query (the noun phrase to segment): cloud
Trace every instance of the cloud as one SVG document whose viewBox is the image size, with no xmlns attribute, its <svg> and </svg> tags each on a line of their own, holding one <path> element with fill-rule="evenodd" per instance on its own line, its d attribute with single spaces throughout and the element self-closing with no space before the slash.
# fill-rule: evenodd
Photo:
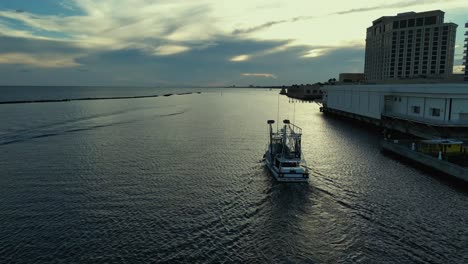
<svg viewBox="0 0 468 264">
<path fill-rule="evenodd" d="M 453 68 L 453 73 L 456 74 L 463 74 L 464 72 L 464 66 L 462 65 L 455 65 Z"/>
<path fill-rule="evenodd" d="M 15 37 L 0 36 L 0 64 L 11 64 L 47 68 L 70 67 L 75 67 L 81 65 L 75 61 L 81 56 L 85 56 L 85 50 L 76 45 L 76 43 L 68 41 L 57 41 L 53 40 L 29 38 Z"/>
<path fill-rule="evenodd" d="M 251 56 L 244 54 L 240 55 L 238 55 L 231 58 L 230 59 L 231 62 L 240 62 L 249 60 L 251 57 Z"/>
<path fill-rule="evenodd" d="M 337 77 L 337 73 L 363 68 L 363 62 L 364 52 L 362 48 L 337 48 L 319 57 L 311 58 L 301 58 L 304 54 L 317 47 L 303 46 L 285 47 L 286 41 L 265 41 L 230 38 L 218 38 L 216 43 L 204 46 L 203 49 L 192 49 L 170 56 L 156 56 L 148 55 L 146 51 L 140 49 L 102 50 L 98 49 L 87 52 L 80 50 L 74 51 L 68 42 L 52 42 L 33 39 L 23 41 L 31 48 L 21 47 L 15 50 L 11 48 L 7 53 L 20 53 L 24 56 L 9 57 L 8 64 L 0 63 L 0 84 L 13 85 L 120 85 L 132 86 L 139 85 L 158 86 L 176 85 L 180 86 L 189 85 L 197 85 L 201 86 L 216 84 L 220 86 L 235 85 L 274 85 L 300 83 L 311 83 Z M 256 56 L 241 63 L 234 63 L 226 59 L 244 53 L 257 54 L 273 49 L 275 53 L 265 53 L 261 56 Z M 49 50 L 53 47 L 63 52 L 51 58 Z M 271 74 L 277 77 L 255 76 L 244 76 L 243 73 L 264 74 Z M 27 74 L 21 73 L 20 69 L 33 69 Z M 118 77 L 125 76 L 125 81 Z M 37 49 L 33 48 L 38 41 Z M 5 41 L 0 39 L 0 45 Z M 201 45 L 199 42 L 192 45 Z"/>
<path fill-rule="evenodd" d="M 274 74 L 266 73 L 242 73 L 241 76 L 252 77 L 257 77 L 270 78 L 277 79 L 277 78 Z"/>
<path fill-rule="evenodd" d="M 13 53 L 17 52 L 24 53 L 52 53 L 65 55 L 67 54 L 80 53 L 84 51 L 84 49 L 80 47 L 78 43 L 71 41 L 64 41 L 44 39 L 40 39 L 25 37 L 15 37 L 1 36 L 0 34 L 0 52 L 4 52 Z"/>
<path fill-rule="evenodd" d="M 130 1 L 126 0 L 94 1 L 85 0 L 81 1 L 74 0 L 69 2 L 61 2 L 83 12 L 83 15 L 66 16 L 56 15 L 38 15 L 27 12 L 19 13 L 11 11 L 0 11 L 0 19 L 7 19 L 23 25 L 30 37 L 37 36 L 43 36 L 47 33 L 54 33 L 48 35 L 64 35 L 51 39 L 75 41 L 84 48 L 101 49 L 120 49 L 136 47 L 145 50 L 151 55 L 157 47 L 152 39 L 162 39 L 168 42 L 193 41 L 208 41 L 219 32 L 209 14 L 209 6 L 202 4 L 188 4 L 182 5 L 176 2 L 167 1 L 149 2 L 145 0 L 138 0 Z M 5 34 L 11 36 L 26 36 L 25 32 L 11 30 Z"/>
<path fill-rule="evenodd" d="M 408 1 L 402 1 L 394 3 L 385 4 L 374 6 L 358 8 L 341 11 L 332 14 L 344 15 L 347 14 L 365 12 L 379 10 L 386 9 L 399 8 L 403 8 L 421 5 L 424 5 L 436 3 L 443 3 L 452 2 L 452 0 L 427 0 L 423 1 L 419 0 L 412 0 Z"/>
<path fill-rule="evenodd" d="M 58 3 L 60 4 L 59 5 L 63 8 L 67 10 L 68 10 L 72 11 L 76 9 L 74 8 L 73 4 L 68 1 L 62 1 Z"/>
<path fill-rule="evenodd" d="M 399 8 L 403 8 L 425 4 L 427 4 L 453 2 L 453 0 L 428 0 L 424 1 L 416 0 L 412 0 L 408 1 L 403 1 L 394 3 L 386 4 L 375 6 L 358 8 L 341 11 L 335 12 L 331 14 L 343 15 L 348 14 L 364 12 L 384 9 Z M 298 16 L 293 18 L 280 20 L 269 21 L 259 25 L 247 28 L 238 28 L 232 31 L 233 35 L 247 34 L 257 32 L 281 24 L 288 23 L 292 23 L 300 21 L 310 20 L 320 18 L 320 16 Z M 330 15 L 329 14 L 322 16 L 322 17 Z"/>
<path fill-rule="evenodd" d="M 74 57 L 68 57 L 58 56 L 54 54 L 36 54 L 14 53 L 0 53 L 0 64 L 11 64 L 28 65 L 38 67 L 48 68 L 52 68 L 75 67 L 80 65 L 74 61 Z"/>
<path fill-rule="evenodd" d="M 172 55 L 188 51 L 190 48 L 185 46 L 177 45 L 164 45 L 162 46 L 161 46 L 156 49 L 154 54 L 157 55 L 163 56 Z"/>
<path fill-rule="evenodd" d="M 410 7 L 416 11 L 424 10 L 426 4 L 435 9 L 443 7 L 448 22 L 454 6 L 466 6 L 463 0 L 406 2 L 399 0 L 388 1 L 379 6 L 371 5 L 372 1 L 360 0 L 353 2 L 333 0 L 313 3 L 309 0 L 296 0 L 291 4 L 281 1 L 268 2 L 252 0 L 229 1 L 203 0 L 193 2 L 165 0 L 58 0 L 51 2 L 52 9 L 36 8 L 32 4 L 25 13 L 0 8 L 0 70 L 1 82 L 17 82 L 60 83 L 96 85 L 119 84 L 117 77 L 125 76 L 126 84 L 183 83 L 200 85 L 217 83 L 240 84 L 254 80 L 266 84 L 311 82 L 329 79 L 341 71 L 358 71 L 363 68 L 365 30 L 374 19 L 386 14 L 377 10 L 395 8 L 391 12 L 403 12 Z M 257 76 L 244 77 L 243 73 L 274 74 L 276 78 Z M 17 75 L 22 68 L 34 68 L 26 77 Z M 359 12 L 369 12 L 364 16 Z"/>
<path fill-rule="evenodd" d="M 309 51 L 304 55 L 301 57 L 306 58 L 314 58 L 322 56 L 327 53 L 330 49 L 324 48 L 317 48 Z"/>
<path fill-rule="evenodd" d="M 299 16 L 290 19 L 271 21 L 267 22 L 260 25 L 248 28 L 239 29 L 235 29 L 232 33 L 233 35 L 246 34 L 255 32 L 263 30 L 279 24 L 290 23 L 291 23 L 304 20 L 309 20 L 315 18 L 314 16 Z"/>
</svg>

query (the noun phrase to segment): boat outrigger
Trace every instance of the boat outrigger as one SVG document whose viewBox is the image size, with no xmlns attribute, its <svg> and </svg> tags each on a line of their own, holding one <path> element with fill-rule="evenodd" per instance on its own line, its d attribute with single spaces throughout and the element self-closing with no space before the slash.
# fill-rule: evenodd
<svg viewBox="0 0 468 264">
<path fill-rule="evenodd" d="M 302 158 L 301 139 L 302 133 L 302 129 L 290 123 L 290 120 L 283 120 L 284 127 L 274 133 L 272 126 L 275 122 L 274 120 L 268 120 L 270 139 L 266 152 L 264 156 L 266 166 L 271 172 L 275 179 L 279 182 L 307 182 L 309 177 L 309 172 L 304 160 Z"/>
</svg>

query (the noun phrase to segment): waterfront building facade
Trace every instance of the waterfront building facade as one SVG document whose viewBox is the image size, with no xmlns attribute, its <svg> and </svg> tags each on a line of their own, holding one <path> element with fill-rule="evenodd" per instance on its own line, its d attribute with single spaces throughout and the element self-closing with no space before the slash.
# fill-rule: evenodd
<svg viewBox="0 0 468 264">
<path fill-rule="evenodd" d="M 415 79 L 419 78 L 440 79 L 447 79 L 451 77 L 453 71 L 456 31 L 457 25 L 453 23 L 444 23 L 444 12 L 439 10 L 417 13 L 413 12 L 401 13 L 396 16 L 385 16 L 373 21 L 373 25 L 367 29 L 366 40 L 365 69 L 365 76 L 368 81 L 377 81 L 397 79 Z"/>
<path fill-rule="evenodd" d="M 338 85 L 322 87 L 323 93 L 323 104 L 325 111 L 332 112 L 403 132 L 413 134 L 423 138 L 451 137 L 468 139 L 468 84 L 446 84 L 415 84 L 393 85 Z"/>
<path fill-rule="evenodd" d="M 287 96 L 291 98 L 293 98 L 305 100 L 309 100 L 318 99 L 322 97 L 321 85 L 313 84 L 308 84 L 306 85 L 293 85 L 289 88 L 287 90 Z"/>
<path fill-rule="evenodd" d="M 339 76 L 339 82 L 344 83 L 359 83 L 365 81 L 365 77 L 364 73 L 340 73 Z"/>
</svg>

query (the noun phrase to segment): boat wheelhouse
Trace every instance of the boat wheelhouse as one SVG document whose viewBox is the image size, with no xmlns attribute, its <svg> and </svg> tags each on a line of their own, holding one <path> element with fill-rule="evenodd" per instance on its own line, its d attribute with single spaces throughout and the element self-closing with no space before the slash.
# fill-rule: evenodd
<svg viewBox="0 0 468 264">
<path fill-rule="evenodd" d="M 264 156 L 266 165 L 275 179 L 280 182 L 308 182 L 309 173 L 302 156 L 301 142 L 302 130 L 300 127 L 291 124 L 289 120 L 283 120 L 284 126 L 275 132 L 273 132 L 272 124 L 276 121 L 272 120 L 268 120 L 270 141 L 268 145 L 267 150 Z"/>
</svg>

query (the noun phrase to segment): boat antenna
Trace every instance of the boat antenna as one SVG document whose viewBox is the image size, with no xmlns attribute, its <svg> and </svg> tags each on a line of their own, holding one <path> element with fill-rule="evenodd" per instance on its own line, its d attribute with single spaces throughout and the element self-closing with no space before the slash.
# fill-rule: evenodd
<svg viewBox="0 0 468 264">
<path fill-rule="evenodd" d="M 293 124 L 295 124 L 295 107 L 296 109 L 295 105 L 296 105 L 294 102 L 294 106 L 293 119 Z"/>
<path fill-rule="evenodd" d="M 278 101 L 277 116 L 277 132 L 278 130 L 279 117 L 279 113 L 280 101 L 280 94 L 278 94 Z"/>
<path fill-rule="evenodd" d="M 268 120 L 267 122 L 269 126 L 269 137 L 270 141 L 269 146 L 270 160 L 274 159 L 273 158 L 273 154 L 272 137 L 273 137 L 272 124 L 276 123 L 275 122 L 274 120 Z"/>
</svg>

